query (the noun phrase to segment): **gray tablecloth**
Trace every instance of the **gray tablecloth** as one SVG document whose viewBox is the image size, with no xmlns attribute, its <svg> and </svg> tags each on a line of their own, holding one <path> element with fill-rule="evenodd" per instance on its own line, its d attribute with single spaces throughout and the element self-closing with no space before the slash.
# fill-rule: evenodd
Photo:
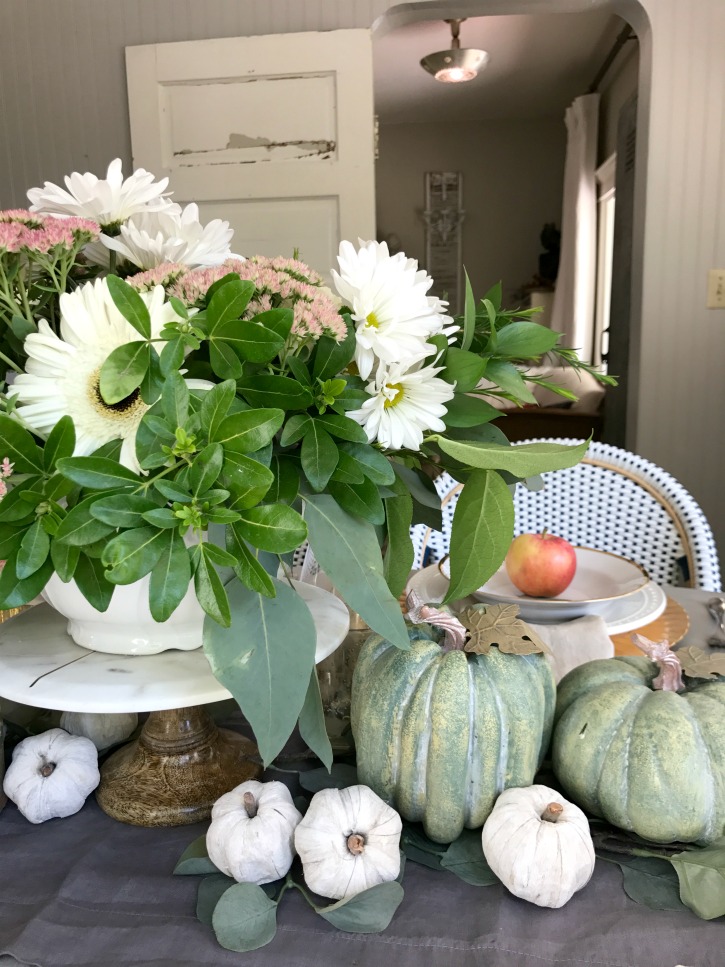
<svg viewBox="0 0 725 967">
<path fill-rule="evenodd" d="M 691 913 L 654 912 L 633 902 L 623 893 L 619 868 L 599 860 L 591 883 L 560 910 L 543 910 L 511 896 L 500 886 L 478 888 L 467 885 L 449 873 L 438 873 L 408 861 L 404 877 L 405 897 L 387 931 L 376 935 L 354 935 L 338 931 L 315 914 L 295 891 L 284 896 L 279 913 L 277 937 L 265 948 L 242 955 L 220 949 L 210 929 L 195 919 L 195 899 L 199 877 L 172 877 L 173 866 L 185 847 L 205 829 L 204 825 L 166 829 L 144 829 L 119 824 L 104 815 L 91 798 L 77 816 L 31 826 L 10 803 L 0 815 L 0 954 L 43 967 L 134 967 L 141 964 L 168 967 L 236 964 L 251 967 L 380 967 L 381 962 L 403 967 L 671 967 L 722 967 L 725 963 L 725 921 L 702 922 Z M 699 643 L 711 629 L 702 602 L 707 595 L 673 592 L 691 611 L 690 643 Z"/>
</svg>

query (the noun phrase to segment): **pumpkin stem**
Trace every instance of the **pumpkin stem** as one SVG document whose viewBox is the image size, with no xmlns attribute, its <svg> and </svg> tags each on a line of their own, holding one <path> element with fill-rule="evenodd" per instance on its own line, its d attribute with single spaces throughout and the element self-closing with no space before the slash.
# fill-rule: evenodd
<svg viewBox="0 0 725 967">
<path fill-rule="evenodd" d="M 683 687 L 682 672 L 682 667 L 678 656 L 673 652 L 667 639 L 657 642 L 651 640 L 639 634 L 631 634 L 631 641 L 659 666 L 659 674 L 652 682 L 653 690 L 677 691 Z"/>
<path fill-rule="evenodd" d="M 49 777 L 54 771 L 56 767 L 55 763 L 45 761 L 43 765 L 39 771 L 41 776 L 45 778 Z"/>
<path fill-rule="evenodd" d="M 562 804 L 554 801 L 548 804 L 541 816 L 541 820 L 554 823 L 560 818 L 564 808 Z"/>
<path fill-rule="evenodd" d="M 365 837 L 358 833 L 351 833 L 347 840 L 347 846 L 349 851 L 354 855 L 359 855 L 364 851 L 365 845 Z"/>
<path fill-rule="evenodd" d="M 248 791 L 243 794 L 243 804 L 249 818 L 253 818 L 257 815 L 258 807 L 258 803 L 254 796 L 251 792 Z"/>
</svg>

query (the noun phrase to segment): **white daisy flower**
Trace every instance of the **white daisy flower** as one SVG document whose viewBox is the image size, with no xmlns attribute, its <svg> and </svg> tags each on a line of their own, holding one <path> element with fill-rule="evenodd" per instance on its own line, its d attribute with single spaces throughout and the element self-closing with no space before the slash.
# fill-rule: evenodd
<svg viewBox="0 0 725 967">
<path fill-rule="evenodd" d="M 338 258 L 341 273 L 331 272 L 338 292 L 351 307 L 357 326 L 356 363 L 361 376 L 367 379 L 379 359 L 388 364 L 397 363 L 408 369 L 436 351 L 426 340 L 432 335 L 442 331 L 451 319 L 441 313 L 443 305 L 438 299 L 426 296 L 433 280 L 422 270 L 418 270 L 417 262 L 400 253 L 390 257 L 386 243 L 360 241 L 358 251 L 350 242 L 342 241 Z"/>
<path fill-rule="evenodd" d="M 112 238 L 102 233 L 101 240 L 106 247 L 143 270 L 151 269 L 165 262 L 172 262 L 186 265 L 192 268 L 216 266 L 231 257 L 230 244 L 233 233 L 228 222 L 217 219 L 212 220 L 205 226 L 200 223 L 198 205 L 191 203 L 182 210 L 179 206 L 169 207 L 164 211 L 144 212 L 137 214 L 120 227 L 120 234 Z"/>
<path fill-rule="evenodd" d="M 377 442 L 387 449 L 395 450 L 404 449 L 419 451 L 423 441 L 423 431 L 443 432 L 446 428 L 442 418 L 448 410 L 443 404 L 454 396 L 454 386 L 436 377 L 443 367 L 430 366 L 412 371 L 407 371 L 399 364 L 388 368 L 380 367 L 375 379 L 367 385 L 366 390 L 371 396 L 358 410 L 349 411 L 347 415 L 363 426 L 370 442 Z"/>
<path fill-rule="evenodd" d="M 135 451 L 136 434 L 140 421 L 148 409 L 137 390 L 118 403 L 106 404 L 99 393 L 99 378 L 102 365 L 113 349 L 140 338 L 138 333 L 124 318 L 114 304 L 105 279 L 98 279 L 60 296 L 61 336 L 56 335 L 45 320 L 39 321 L 39 332 L 28 335 L 24 345 L 29 357 L 24 372 L 15 378 L 10 392 L 18 400 L 18 413 L 29 426 L 43 433 L 49 433 L 62 416 L 72 416 L 76 432 L 75 455 L 89 455 L 105 443 L 118 439 L 123 440 L 119 463 L 138 473 L 141 469 Z M 157 337 L 165 324 L 179 319 L 170 303 L 166 302 L 163 286 L 158 286 L 150 292 L 139 293 L 150 313 L 152 337 Z"/>
<path fill-rule="evenodd" d="M 108 167 L 106 179 L 101 179 L 89 172 L 82 174 L 75 172 L 65 178 L 66 190 L 50 182 L 45 182 L 43 188 L 32 188 L 26 193 L 31 203 L 29 210 L 59 215 L 71 215 L 93 219 L 105 228 L 114 227 L 136 213 L 143 211 L 155 211 L 168 205 L 163 193 L 168 184 L 168 177 L 154 183 L 154 175 L 139 167 L 129 178 L 123 179 L 121 159 L 116 158 Z"/>
</svg>

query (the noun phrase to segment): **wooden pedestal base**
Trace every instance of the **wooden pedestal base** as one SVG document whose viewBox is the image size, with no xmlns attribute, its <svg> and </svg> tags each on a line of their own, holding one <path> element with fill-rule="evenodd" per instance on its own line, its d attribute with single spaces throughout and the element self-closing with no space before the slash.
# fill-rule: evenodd
<svg viewBox="0 0 725 967">
<path fill-rule="evenodd" d="M 258 752 L 253 742 L 238 733 L 218 728 L 204 709 L 198 706 L 151 713 L 138 739 L 111 755 L 101 768 L 101 781 L 96 793 L 97 800 L 103 810 L 114 819 L 134 825 L 150 827 L 185 825 L 208 819 L 216 799 L 242 782 L 260 776 L 262 765 L 249 759 Z"/>
</svg>

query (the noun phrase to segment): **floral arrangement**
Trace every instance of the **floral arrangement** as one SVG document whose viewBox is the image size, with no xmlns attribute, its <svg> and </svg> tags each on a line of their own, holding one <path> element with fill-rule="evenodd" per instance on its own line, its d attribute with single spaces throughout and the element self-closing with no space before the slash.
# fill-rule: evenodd
<svg viewBox="0 0 725 967">
<path fill-rule="evenodd" d="M 297 259 L 244 257 L 232 253 L 230 226 L 219 219 L 202 226 L 196 205 L 176 206 L 165 195 L 167 183 L 140 169 L 125 180 L 118 159 L 103 178 L 74 172 L 63 188 L 49 183 L 29 191 L 30 210 L 0 212 L 0 364 L 8 376 L 0 394 L 0 451 L 14 467 L 13 485 L 0 505 L 0 609 L 29 603 L 52 578 L 75 583 L 89 602 L 102 613 L 116 588 L 150 575 L 150 608 L 155 621 L 167 621 L 192 583 L 206 620 L 203 645 L 215 675 L 233 693 L 254 730 L 265 762 L 276 756 L 298 719 L 304 739 L 327 762 L 330 757 L 314 671 L 315 627 L 305 603 L 280 575 L 294 550 L 306 541 L 348 605 L 401 649 L 410 645 L 398 601 L 414 558 L 409 529 L 418 520 L 440 528 L 440 504 L 432 478 L 444 468 L 464 483 L 452 525 L 450 600 L 480 587 L 501 564 L 513 532 L 512 483 L 577 462 L 585 449 L 548 444 L 512 447 L 490 420 L 500 415 L 484 395 L 532 403 L 524 362 L 554 351 L 576 366 L 576 354 L 557 346 L 558 336 L 533 321 L 530 312 L 504 312 L 498 286 L 477 305 L 468 285 L 464 317 L 448 317 L 445 303 L 428 294 L 433 281 L 414 261 L 375 242 L 341 243 L 333 293 L 318 274 Z M 489 389 L 475 392 L 485 376 Z"/>
</svg>

